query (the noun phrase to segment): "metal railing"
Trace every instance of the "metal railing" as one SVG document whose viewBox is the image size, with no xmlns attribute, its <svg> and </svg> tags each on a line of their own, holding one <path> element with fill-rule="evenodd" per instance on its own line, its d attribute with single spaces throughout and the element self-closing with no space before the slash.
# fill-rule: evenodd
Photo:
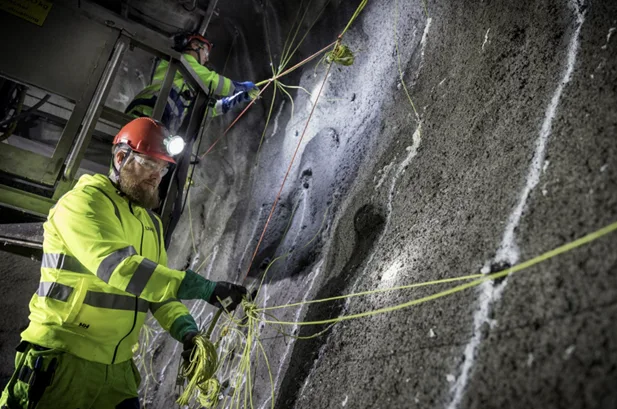
<svg viewBox="0 0 617 409">
<path fill-rule="evenodd" d="M 73 1 L 59 0 L 53 7 L 65 7 L 65 14 L 79 13 L 82 25 L 94 24 L 97 30 L 117 33 L 113 48 L 104 48 L 108 53 L 104 69 L 95 77 L 96 83 L 90 83 L 84 94 L 85 98 L 75 102 L 51 159 L 10 146 L 16 164 L 20 161 L 18 155 L 24 155 L 22 168 L 11 168 L 16 178 L 26 179 L 35 184 L 39 183 L 53 189 L 53 198 L 39 196 L 32 191 L 23 190 L 19 187 L 5 185 L 0 180 L 0 204 L 40 216 L 45 215 L 54 202 L 75 184 L 74 178 L 84 157 L 94 129 L 100 117 L 121 127 L 132 118 L 124 113 L 104 106 L 124 55 L 129 48 L 137 47 L 159 58 L 170 61 L 153 112 L 153 118 L 161 120 L 177 72 L 181 74 L 185 82 L 193 89 L 195 96 L 188 115 L 189 119 L 183 128 L 187 147 L 175 170 L 161 189 L 167 193 L 160 212 L 166 228 L 178 212 L 178 197 L 182 195 L 191 157 L 191 146 L 203 122 L 206 110 L 209 90 L 201 79 L 182 55 L 171 48 L 171 40 L 143 26 L 128 20 L 86 0 L 82 0 L 79 6 Z M 25 83 L 46 90 L 45 83 Z M 27 163 L 36 159 L 38 166 L 28 168 Z"/>
</svg>

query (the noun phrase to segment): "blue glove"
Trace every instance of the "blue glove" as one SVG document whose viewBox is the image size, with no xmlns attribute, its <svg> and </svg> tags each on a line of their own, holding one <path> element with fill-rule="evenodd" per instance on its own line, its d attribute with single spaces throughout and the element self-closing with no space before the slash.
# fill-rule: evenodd
<svg viewBox="0 0 617 409">
<path fill-rule="evenodd" d="M 249 91 L 253 89 L 259 89 L 255 84 L 249 81 L 244 82 L 240 82 L 232 81 L 233 84 L 235 88 L 235 92 L 245 92 Z"/>
<path fill-rule="evenodd" d="M 223 98 L 220 101 L 221 110 L 224 115 L 233 107 L 238 104 L 242 102 L 247 102 L 251 100 L 251 98 L 248 92 L 240 92 L 232 96 Z"/>
<path fill-rule="evenodd" d="M 207 301 L 211 298 L 215 288 L 216 282 L 208 280 L 189 269 L 181 283 L 177 293 L 177 298 L 182 300 L 191 299 L 201 299 Z"/>
</svg>

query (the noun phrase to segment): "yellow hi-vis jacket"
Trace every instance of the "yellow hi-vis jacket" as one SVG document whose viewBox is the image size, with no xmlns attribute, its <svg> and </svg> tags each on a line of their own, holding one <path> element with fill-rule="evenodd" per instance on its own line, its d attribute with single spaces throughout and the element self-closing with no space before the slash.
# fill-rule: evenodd
<svg viewBox="0 0 617 409">
<path fill-rule="evenodd" d="M 63 196 L 51 210 L 44 226 L 43 255 L 39 288 L 30 303 L 30 325 L 21 335 L 24 340 L 46 347 L 63 350 L 87 360 L 108 364 L 119 363 L 131 359 L 133 346 L 137 343 L 140 330 L 149 309 L 165 330 L 169 331 L 177 319 L 189 315 L 188 309 L 175 298 L 185 272 L 168 268 L 160 219 L 153 213 L 132 203 L 118 191 L 105 175 L 83 175 L 74 188 Z"/>
</svg>

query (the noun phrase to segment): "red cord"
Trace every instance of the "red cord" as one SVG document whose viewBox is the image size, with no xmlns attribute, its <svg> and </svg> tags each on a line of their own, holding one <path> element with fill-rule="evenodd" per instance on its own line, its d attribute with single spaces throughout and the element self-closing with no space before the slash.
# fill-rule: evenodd
<svg viewBox="0 0 617 409">
<path fill-rule="evenodd" d="M 271 79 L 260 91 L 257 97 L 250 102 L 243 110 L 226 129 L 220 137 L 208 148 L 206 152 L 199 157 L 201 161 L 228 132 L 237 122 L 242 116 L 254 103 L 257 99 L 268 87 L 272 83 L 273 79 Z"/>
<path fill-rule="evenodd" d="M 264 236 L 267 230 L 268 226 L 280 197 L 285 184 L 298 152 L 315 109 L 318 101 L 328 77 L 332 64 L 329 64 L 323 81 L 308 118 L 301 136 L 299 140 L 292 158 L 275 200 L 272 206 L 270 213 L 263 229 L 255 250 L 253 254 L 246 273 L 243 280 L 243 284 L 247 278 Z"/>
<path fill-rule="evenodd" d="M 323 81 L 316 99 L 313 105 L 301 136 L 299 140 L 292 158 L 287 169 L 286 173 L 271 209 L 270 213 L 265 224 L 243 280 L 244 284 L 249 273 L 262 241 L 279 200 L 282 192 L 298 152 L 319 99 L 328 77 L 332 64 L 329 64 Z M 341 40 L 340 35 L 337 40 L 308 57 L 292 67 L 268 80 L 268 82 L 260 91 L 257 98 L 253 99 L 243 110 L 226 129 L 223 133 L 199 158 L 201 161 L 214 147 L 228 132 L 254 103 L 257 99 L 268 87 L 272 82 L 305 64 L 313 59 L 324 51 L 338 43 Z"/>
<path fill-rule="evenodd" d="M 323 48 L 317 52 L 303 60 L 297 64 L 278 75 L 273 78 L 273 79 L 277 79 L 291 72 L 300 66 L 305 64 L 313 59 L 324 51 L 333 46 L 338 42 L 338 40 L 334 42 Z"/>
</svg>

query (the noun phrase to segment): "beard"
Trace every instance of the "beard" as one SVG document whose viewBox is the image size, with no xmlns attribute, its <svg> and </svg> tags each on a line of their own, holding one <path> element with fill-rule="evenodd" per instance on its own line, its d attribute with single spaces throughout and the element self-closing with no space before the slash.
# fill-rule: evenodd
<svg viewBox="0 0 617 409">
<path fill-rule="evenodd" d="M 125 167 L 123 167 L 120 172 L 119 179 L 119 186 L 121 191 L 128 197 L 130 201 L 138 205 L 147 209 L 152 209 L 158 207 L 159 203 L 159 194 L 158 187 L 154 187 L 144 181 L 145 180 L 138 179 Z"/>
</svg>

